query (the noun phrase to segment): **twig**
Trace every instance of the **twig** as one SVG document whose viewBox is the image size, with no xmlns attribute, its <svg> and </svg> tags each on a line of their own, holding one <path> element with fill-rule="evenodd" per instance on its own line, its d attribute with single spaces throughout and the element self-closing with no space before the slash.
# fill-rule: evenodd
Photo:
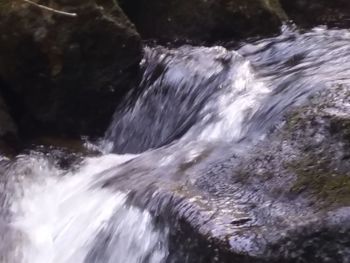
<svg viewBox="0 0 350 263">
<path fill-rule="evenodd" d="M 68 16 L 75 17 L 78 15 L 75 13 L 71 13 L 57 10 L 43 5 L 38 4 L 30 0 L 22 0 L 27 3 L 35 6 L 42 9 L 55 13 Z"/>
</svg>

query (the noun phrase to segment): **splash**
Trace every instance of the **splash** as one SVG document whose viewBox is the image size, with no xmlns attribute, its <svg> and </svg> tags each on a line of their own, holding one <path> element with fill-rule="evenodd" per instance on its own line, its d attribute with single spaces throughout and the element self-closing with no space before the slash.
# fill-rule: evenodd
<svg viewBox="0 0 350 263">
<path fill-rule="evenodd" d="M 152 222 L 152 217 L 148 212 L 126 204 L 127 193 L 107 191 L 107 189 L 95 188 L 94 184 L 103 178 L 98 177 L 99 173 L 133 158 L 133 156 L 106 155 L 102 157 L 87 159 L 77 171 L 73 172 L 60 171 L 46 159 L 36 156 L 24 156 L 17 161 L 18 170 L 12 170 L 13 175 L 17 172 L 21 177 L 21 193 L 18 200 L 13 204 L 12 209 L 16 219 L 13 223 L 14 227 L 23 233 L 22 247 L 23 255 L 21 262 L 53 263 L 101 262 L 102 257 L 104 262 L 145 262 L 156 263 L 163 262 L 167 254 L 166 229 L 156 229 Z"/>
</svg>

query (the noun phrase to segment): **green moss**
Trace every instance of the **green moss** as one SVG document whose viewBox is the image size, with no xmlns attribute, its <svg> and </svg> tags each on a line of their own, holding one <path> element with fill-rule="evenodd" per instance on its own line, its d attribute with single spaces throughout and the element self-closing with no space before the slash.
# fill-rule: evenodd
<svg viewBox="0 0 350 263">
<path fill-rule="evenodd" d="M 302 106 L 296 109 L 295 109 L 290 113 L 286 116 L 284 129 L 283 129 L 281 133 L 282 139 L 289 141 L 290 140 L 295 140 L 295 137 L 299 135 L 303 135 L 303 131 L 305 131 L 309 128 L 310 124 L 310 120 L 307 115 L 308 115 L 308 110 L 309 110 L 306 106 Z"/>
<path fill-rule="evenodd" d="M 13 1 L 7 0 L 0 0 L 0 12 L 3 12 L 7 10 L 12 7 Z"/>
<path fill-rule="evenodd" d="M 114 7 L 118 5 L 118 1 L 116 0 L 95 0 L 96 4 L 100 6 L 104 6 L 102 7 L 109 9 Z"/>
<path fill-rule="evenodd" d="M 293 128 L 294 128 L 302 122 L 303 122 L 304 118 L 302 116 L 301 112 L 302 110 L 298 111 L 295 111 L 291 114 L 288 117 L 286 122 L 288 130 L 289 131 L 293 130 Z"/>
<path fill-rule="evenodd" d="M 262 0 L 265 5 L 272 13 L 277 15 L 282 21 L 287 21 L 288 19 L 288 17 L 286 13 L 282 7 L 279 0 Z"/>
<path fill-rule="evenodd" d="M 315 157 L 308 156 L 308 157 L 293 163 L 288 166 L 289 170 L 293 172 L 297 177 L 296 181 L 290 191 L 296 193 L 306 192 L 310 194 L 318 201 L 322 201 L 329 205 L 338 206 L 350 205 L 350 175 L 337 172 L 335 169 L 331 169 L 330 165 L 326 160 L 318 159 L 315 155 Z"/>
<path fill-rule="evenodd" d="M 347 110 L 342 108 L 341 104 L 349 102 L 348 89 L 342 85 L 338 85 L 331 89 L 332 93 L 319 93 L 310 98 L 310 105 L 299 108 L 287 116 L 286 124 L 283 136 L 286 141 L 291 141 L 296 149 L 298 149 L 300 157 L 295 161 L 286 163 L 289 171 L 296 175 L 296 180 L 291 190 L 292 192 L 297 193 L 303 192 L 310 195 L 318 201 L 323 201 L 331 205 L 337 206 L 350 205 L 350 171 L 347 170 L 347 159 L 350 155 L 349 149 L 350 143 L 350 119 L 347 114 Z M 321 143 L 309 137 L 319 133 L 325 136 Z M 343 156 L 341 160 L 337 160 L 335 155 Z"/>
</svg>

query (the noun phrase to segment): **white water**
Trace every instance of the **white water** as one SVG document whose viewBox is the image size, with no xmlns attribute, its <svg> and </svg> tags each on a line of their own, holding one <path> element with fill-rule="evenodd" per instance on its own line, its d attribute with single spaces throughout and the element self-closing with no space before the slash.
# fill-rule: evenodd
<svg viewBox="0 0 350 263">
<path fill-rule="evenodd" d="M 211 142 L 220 140 L 228 142 L 241 139 L 245 134 L 249 125 L 245 125 L 245 121 L 250 120 L 253 115 L 257 112 L 262 101 L 271 91 L 267 85 L 256 77 L 250 64 L 249 61 L 246 61 L 237 67 L 232 79 L 229 79 L 230 85 L 227 89 L 223 90 L 219 97 L 215 100 L 209 101 L 200 114 L 201 121 L 190 130 L 184 137 L 184 139 L 193 138 L 200 141 L 207 141 Z M 197 128 L 200 124 L 204 128 L 202 129 Z"/>
<path fill-rule="evenodd" d="M 258 111 L 262 101 L 271 93 L 271 87 L 265 84 L 256 74 L 250 62 L 238 53 L 221 47 L 198 47 L 184 46 L 177 49 L 146 49 L 145 71 L 140 90 L 140 94 L 137 99 L 122 109 L 118 109 L 108 130 L 105 140 L 102 144 L 102 152 L 137 153 L 163 146 L 180 139 L 182 144 L 196 141 L 209 143 L 220 141 L 228 142 L 237 141 L 244 137 L 249 127 L 249 122 L 253 115 Z M 160 67 L 155 70 L 156 66 Z"/>
<path fill-rule="evenodd" d="M 89 158 L 85 160 L 78 170 L 67 172 L 60 170 L 43 156 L 33 155 L 24 156 L 18 159 L 16 164 L 12 169 L 12 176 L 18 178 L 16 198 L 13 200 L 11 208 L 14 218 L 12 226 L 23 233 L 23 238 L 18 246 L 22 256 L 20 262 L 27 263 L 87 263 L 91 262 L 112 263 L 158 263 L 165 262 L 168 254 L 167 239 L 167 229 L 159 229 L 154 226 L 150 213 L 134 207 L 126 206 L 127 193 L 115 192 L 107 188 L 96 187 L 102 178 L 100 172 L 115 167 L 135 157 L 134 155 L 115 155 L 111 154 L 95 158 Z M 178 144 L 184 145 L 194 140 L 205 143 L 221 140 L 228 141 L 238 139 L 244 135 L 245 121 L 250 118 L 259 108 L 261 100 L 270 92 L 263 83 L 257 80 L 249 63 L 244 62 L 235 68 L 233 78 L 226 81 L 229 85 L 224 90 L 220 91 L 216 99 L 208 102 L 199 115 L 201 120 L 192 127 Z M 165 166 L 163 158 L 154 164 L 155 167 Z M 197 152 L 195 148 L 187 153 L 191 156 Z M 166 156 L 168 160 L 172 160 L 176 153 Z"/>
<path fill-rule="evenodd" d="M 174 147 L 168 147 L 165 155 L 154 155 L 157 159 L 145 158 L 139 169 L 148 168 L 146 172 L 160 170 L 159 174 L 182 170 L 170 166 L 176 166 L 183 158 L 183 163 L 198 163 L 207 142 L 214 144 L 218 139 L 233 147 L 230 143 L 245 136 L 253 114 L 260 113 L 258 122 L 271 124 L 288 107 L 312 90 L 316 90 L 324 84 L 349 83 L 350 67 L 349 30 L 316 29 L 306 34 L 285 31 L 281 36 L 245 45 L 239 51 L 230 56 L 230 52 L 222 48 L 184 47 L 178 52 L 170 51 L 169 61 L 162 62 L 156 51 L 154 63 L 162 63 L 166 70 L 153 82 L 145 94 L 138 99 L 136 104 L 125 117 L 120 129 L 111 129 L 114 139 L 130 140 L 136 138 L 132 146 L 139 147 L 143 139 L 152 141 L 145 144 L 143 150 L 159 146 L 158 141 L 171 136 L 185 120 L 191 125 Z M 47 157 L 38 154 L 20 156 L 0 179 L 0 191 L 1 210 L 0 227 L 3 232 L 0 247 L 0 262 L 9 263 L 159 263 L 167 261 L 168 249 L 168 230 L 155 227 L 150 212 L 126 205 L 127 193 L 114 191 L 108 188 L 101 188 L 98 182 L 102 180 L 100 172 L 117 166 L 136 156 L 128 155 L 105 155 L 101 157 L 86 159 L 78 169 L 69 172 L 61 170 Z M 113 149 L 113 139 L 104 143 L 104 155 Z M 264 81 L 257 77 L 249 61 L 257 68 Z M 11 226 L 15 231 L 8 231 L 7 221 L 11 221 Z M 257 130 L 264 126 L 259 123 L 255 125 Z M 226 69 L 225 79 L 220 78 Z M 148 121 L 143 121 L 144 117 L 150 117 Z M 271 100 L 264 104 L 265 99 Z"/>
<path fill-rule="evenodd" d="M 144 262 L 145 257 L 150 255 L 149 262 L 154 263 L 163 262 L 167 254 L 166 230 L 161 231 L 154 228 L 150 214 L 137 208 L 125 206 L 126 194 L 119 192 L 112 192 L 106 189 L 94 189 L 94 184 L 100 179 L 95 177 L 99 172 L 129 160 L 132 156 L 107 155 L 102 157 L 86 159 L 81 168 L 76 172 L 66 174 L 62 177 L 62 172 L 50 164 L 48 160 L 34 156 L 21 157 L 17 165 L 20 169 L 16 171 L 25 175 L 21 180 L 21 186 L 23 192 L 18 202 L 14 202 L 12 209 L 16 217 L 13 226 L 23 232 L 25 237 L 21 245 L 23 257 L 21 262 L 36 263 L 65 263 L 96 262 L 89 258 L 92 254 L 95 246 L 100 246 L 98 237 L 108 230 L 111 237 L 108 241 L 102 244 L 105 250 L 103 262 L 130 263 Z"/>
</svg>

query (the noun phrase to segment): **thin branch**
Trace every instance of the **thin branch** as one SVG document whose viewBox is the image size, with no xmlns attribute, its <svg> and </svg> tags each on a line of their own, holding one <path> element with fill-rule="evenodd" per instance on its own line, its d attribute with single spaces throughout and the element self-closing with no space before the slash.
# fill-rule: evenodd
<svg viewBox="0 0 350 263">
<path fill-rule="evenodd" d="M 78 15 L 75 13 L 71 13 L 57 10 L 43 5 L 38 4 L 30 0 L 22 0 L 27 3 L 35 6 L 42 9 L 55 13 L 68 16 L 75 17 Z"/>
</svg>

